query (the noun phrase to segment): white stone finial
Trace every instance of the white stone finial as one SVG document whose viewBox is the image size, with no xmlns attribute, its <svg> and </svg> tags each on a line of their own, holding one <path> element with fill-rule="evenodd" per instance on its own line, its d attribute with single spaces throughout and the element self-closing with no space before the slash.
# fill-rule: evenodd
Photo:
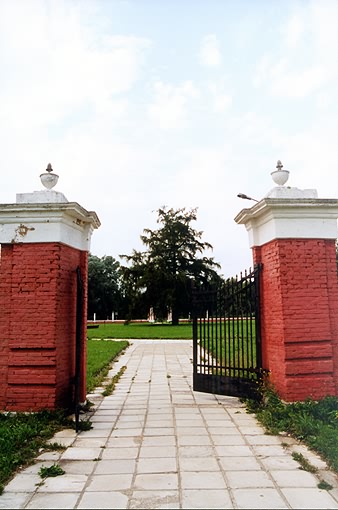
<svg viewBox="0 0 338 510">
<path fill-rule="evenodd" d="M 42 183 L 45 188 L 49 190 L 51 189 L 57 184 L 59 176 L 56 174 L 51 172 L 53 172 L 53 171 L 51 163 L 48 163 L 46 170 L 46 173 L 40 174 L 41 183 Z"/>
<path fill-rule="evenodd" d="M 279 159 L 276 166 L 277 170 L 271 173 L 272 178 L 275 183 L 279 186 L 283 186 L 287 181 L 289 177 L 289 171 L 287 170 L 283 170 L 283 165 L 282 163 Z"/>
</svg>

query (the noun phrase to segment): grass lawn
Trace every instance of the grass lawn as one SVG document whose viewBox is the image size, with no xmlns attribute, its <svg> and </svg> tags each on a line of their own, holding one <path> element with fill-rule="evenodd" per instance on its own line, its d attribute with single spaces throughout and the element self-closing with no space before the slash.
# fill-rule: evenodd
<svg viewBox="0 0 338 510">
<path fill-rule="evenodd" d="M 111 342 L 112 341 L 96 340 L 88 339 L 87 344 L 87 393 L 89 393 L 101 384 L 108 373 L 111 363 L 116 356 L 128 346 L 128 341 L 124 340 Z"/>
<path fill-rule="evenodd" d="M 130 323 L 126 325 L 120 323 L 116 324 L 108 323 L 110 324 L 100 324 L 98 328 L 87 330 L 87 335 L 89 339 L 100 338 L 129 339 L 192 339 L 192 323 L 185 323 L 174 326 L 170 324 L 150 323 Z"/>
</svg>

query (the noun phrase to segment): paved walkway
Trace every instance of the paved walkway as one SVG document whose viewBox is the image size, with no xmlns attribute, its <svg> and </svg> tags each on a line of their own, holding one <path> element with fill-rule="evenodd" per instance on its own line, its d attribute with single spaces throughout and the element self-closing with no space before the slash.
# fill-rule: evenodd
<svg viewBox="0 0 338 510">
<path fill-rule="evenodd" d="M 131 345 L 114 365 L 110 375 L 117 373 L 122 366 L 127 366 L 112 395 L 102 399 L 100 390 L 87 397 L 95 403 L 95 412 L 91 418 L 93 429 L 76 434 L 73 430 L 63 430 L 53 439 L 68 447 L 62 452 L 49 452 L 39 455 L 36 463 L 15 476 L 0 497 L 0 508 L 55 509 L 77 508 L 86 509 L 195 509 L 199 508 L 216 509 L 240 508 L 245 509 L 338 509 L 338 492 L 337 477 L 328 471 L 325 464 L 316 456 L 290 439 L 266 435 L 254 417 L 247 413 L 243 405 L 235 398 L 192 392 L 192 346 L 190 341 L 133 341 Z M 299 451 L 320 469 L 317 476 L 299 469 L 299 464 L 292 458 L 291 451 Z M 65 471 L 65 475 L 46 479 L 43 485 L 37 473 L 42 465 L 47 467 L 57 462 Z M 320 490 L 317 485 L 323 477 L 336 487 L 330 491 Z"/>
</svg>

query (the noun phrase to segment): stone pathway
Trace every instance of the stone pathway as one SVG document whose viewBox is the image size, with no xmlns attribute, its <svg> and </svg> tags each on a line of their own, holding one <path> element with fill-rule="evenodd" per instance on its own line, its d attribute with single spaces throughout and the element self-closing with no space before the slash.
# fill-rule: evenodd
<svg viewBox="0 0 338 510">
<path fill-rule="evenodd" d="M 0 500 L 0 508 L 31 509 L 97 509 L 229 509 L 338 509 L 338 479 L 317 456 L 291 439 L 266 435 L 254 416 L 246 413 L 245 407 L 235 398 L 192 392 L 192 345 L 190 341 L 134 341 L 114 365 L 110 373 L 111 378 L 123 366 L 127 366 L 112 395 L 103 399 L 100 388 L 87 397 L 96 405 L 91 418 L 93 429 L 76 434 L 73 430 L 61 431 L 52 439 L 68 447 L 63 451 L 49 452 L 39 455 L 35 464 L 17 474 L 7 486 Z M 58 463 L 65 471 L 64 475 L 47 479 L 42 483 L 38 473 L 41 466 L 49 466 Z M 314 465 L 320 469 L 316 475 L 299 469 L 299 465 L 292 457 L 292 451 L 299 451 Z M 321 490 L 316 486 L 323 478 L 334 486 L 332 491 Z"/>
</svg>

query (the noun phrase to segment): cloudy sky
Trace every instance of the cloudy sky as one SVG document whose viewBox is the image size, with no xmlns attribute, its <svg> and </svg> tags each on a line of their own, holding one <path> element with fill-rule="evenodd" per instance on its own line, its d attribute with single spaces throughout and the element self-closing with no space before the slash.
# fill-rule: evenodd
<svg viewBox="0 0 338 510">
<path fill-rule="evenodd" d="M 0 203 L 15 203 L 16 194 L 42 189 L 39 177 L 50 161 L 60 177 L 56 190 L 98 214 L 103 225 L 93 234 L 91 252 L 97 256 L 111 255 L 119 260 L 119 255 L 142 247 L 139 237 L 144 228 L 156 228 L 156 210 L 164 205 L 171 207 L 198 207 L 198 220 L 193 227 L 204 232 L 202 239 L 214 245 L 213 256 L 221 265 L 224 276 L 231 276 L 251 265 L 251 256 L 245 227 L 235 223 L 234 218 L 240 210 L 254 204 L 237 198 L 239 191 L 258 199 L 264 197 L 274 185 L 270 176 L 279 158 L 290 172 L 288 185 L 300 188 L 317 188 L 320 198 L 338 198 L 337 95 L 338 1 L 331 0 L 0 0 L 0 173 Z"/>
</svg>

